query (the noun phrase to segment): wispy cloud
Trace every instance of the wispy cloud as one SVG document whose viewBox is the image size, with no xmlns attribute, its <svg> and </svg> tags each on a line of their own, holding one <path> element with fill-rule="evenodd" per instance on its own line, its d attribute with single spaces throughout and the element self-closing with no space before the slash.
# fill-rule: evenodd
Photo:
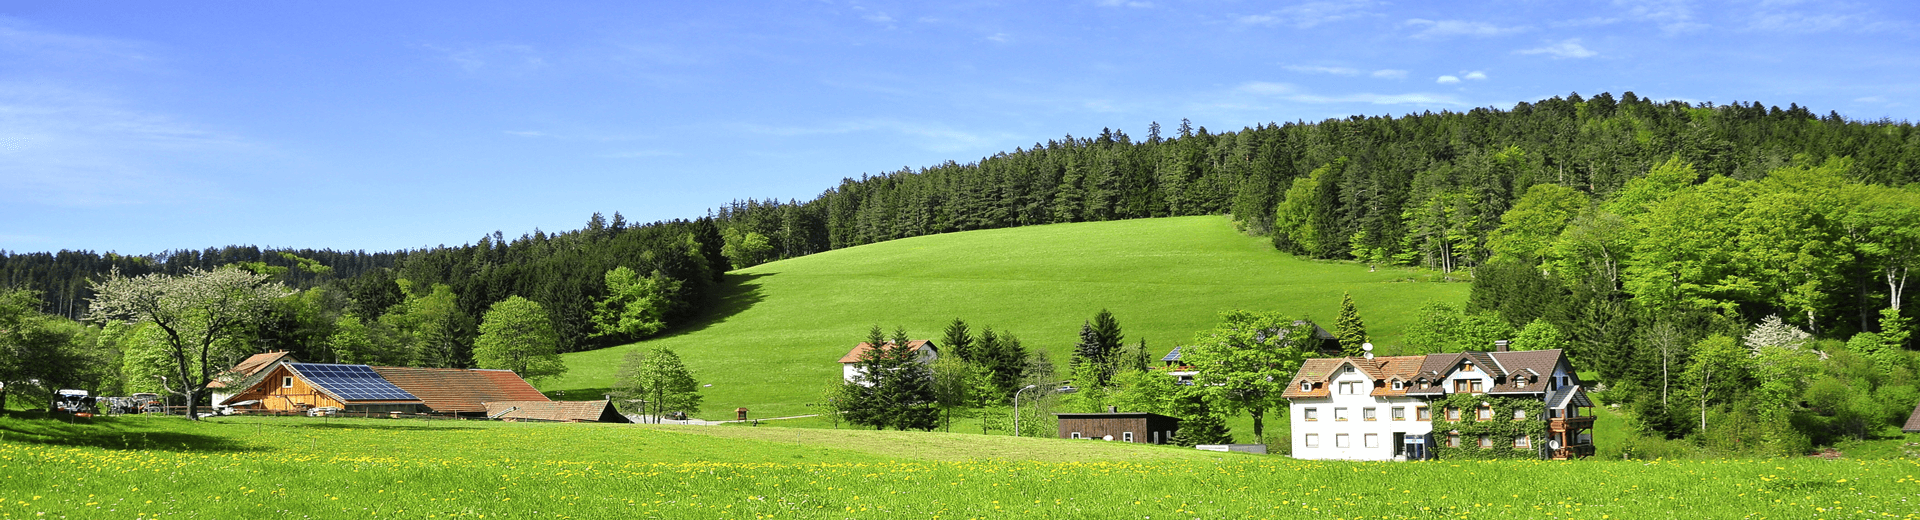
<svg viewBox="0 0 1920 520">
<path fill-rule="evenodd" d="M 984 38 L 984 39 L 998 43 L 1006 43 L 1011 41 L 1011 37 L 1004 33 L 995 33 Z"/>
<path fill-rule="evenodd" d="M 1440 76 L 1436 79 L 1436 83 L 1443 84 L 1457 84 L 1463 81 L 1483 81 L 1488 79 L 1487 75 L 1480 71 L 1472 71 L 1463 73 L 1459 75 L 1444 75 Z"/>
<path fill-rule="evenodd" d="M 1556 59 L 1577 58 L 1586 58 L 1598 55 L 1598 53 L 1584 47 L 1581 43 L 1579 38 L 1573 38 L 1554 43 L 1541 47 L 1529 49 L 1516 50 L 1513 54 L 1528 55 L 1547 55 Z"/>
<path fill-rule="evenodd" d="M 639 150 L 633 151 L 612 152 L 598 155 L 598 157 L 605 158 L 641 158 L 656 157 L 679 156 L 683 155 L 682 153 L 664 150 Z"/>
<path fill-rule="evenodd" d="M 1344 67 L 1314 66 L 1292 65 L 1282 67 L 1290 71 L 1313 74 L 1329 74 L 1347 76 L 1357 75 L 1361 72 L 1356 69 Z"/>
<path fill-rule="evenodd" d="M 1411 37 L 1427 39 L 1460 36 L 1487 37 L 1509 34 L 1531 30 L 1526 26 L 1504 27 L 1487 22 L 1455 20 L 1431 20 L 1415 18 L 1404 21 L 1403 26 L 1421 29 Z"/>
<path fill-rule="evenodd" d="M 1099 0 L 1095 4 L 1106 7 L 1120 7 L 1143 8 L 1147 8 L 1154 7 L 1152 3 L 1143 1 L 1125 0 Z"/>
<path fill-rule="evenodd" d="M 1255 81 L 1244 83 L 1234 89 L 1237 93 L 1292 102 L 1318 104 L 1355 103 L 1379 105 L 1431 105 L 1466 106 L 1451 95 L 1430 93 L 1411 93 L 1393 94 L 1359 93 L 1336 95 L 1322 95 L 1313 93 L 1291 84 Z"/>
<path fill-rule="evenodd" d="M 1243 25 L 1286 26 L 1304 29 L 1324 24 L 1374 15 L 1371 8 L 1377 4 L 1370 0 L 1349 0 L 1345 1 L 1308 1 L 1260 14 L 1238 16 L 1235 21 Z"/>
<path fill-rule="evenodd" d="M 502 72 L 512 74 L 521 74 L 544 68 L 549 64 L 533 46 L 518 44 L 500 43 L 495 44 L 456 46 L 429 44 L 421 45 L 441 60 L 453 64 L 470 73 L 487 72 Z"/>
<path fill-rule="evenodd" d="M 1388 79 L 1405 79 L 1410 71 L 1394 69 L 1383 69 L 1374 71 L 1370 75 L 1375 78 Z"/>
<path fill-rule="evenodd" d="M 209 156 L 236 157 L 256 150 L 235 136 L 204 129 L 173 116 L 135 108 L 126 100 L 48 83 L 0 83 L 0 142 L 7 143 L 0 152 L 0 183 L 9 186 L 0 197 L 6 204 L 91 207 L 143 204 L 154 202 L 189 202 L 221 197 L 224 189 L 202 178 L 175 174 L 167 165 Z"/>
<path fill-rule="evenodd" d="M 1688 0 L 1614 0 L 1614 6 L 1624 8 L 1624 15 L 1631 19 L 1653 23 L 1667 33 L 1671 34 L 1695 31 L 1705 29 L 1708 25 L 1694 20 L 1693 7 Z"/>
<path fill-rule="evenodd" d="M 150 63 L 158 60 L 152 45 L 141 42 L 110 38 L 67 34 L 38 30 L 29 25 L 13 21 L 0 16 L 0 54 L 43 63 L 54 63 L 65 66 L 124 66 Z"/>
</svg>

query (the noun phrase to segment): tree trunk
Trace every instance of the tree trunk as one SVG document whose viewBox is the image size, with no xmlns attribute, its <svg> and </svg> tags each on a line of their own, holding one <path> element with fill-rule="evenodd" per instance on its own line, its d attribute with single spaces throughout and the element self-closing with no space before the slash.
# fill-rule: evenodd
<svg viewBox="0 0 1920 520">
<path fill-rule="evenodd" d="M 1263 428 L 1264 410 L 1256 410 L 1249 412 L 1253 420 L 1253 428 L 1256 441 L 1259 441 L 1263 439 Z"/>
</svg>

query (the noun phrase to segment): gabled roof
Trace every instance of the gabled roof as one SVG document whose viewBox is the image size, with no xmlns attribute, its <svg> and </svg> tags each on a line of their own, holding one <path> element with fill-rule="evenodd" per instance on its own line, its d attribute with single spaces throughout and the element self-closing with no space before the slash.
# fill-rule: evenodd
<svg viewBox="0 0 1920 520">
<path fill-rule="evenodd" d="M 281 366 L 317 390 L 342 403 L 351 404 L 419 404 L 424 403 L 418 397 L 392 384 L 366 365 L 318 364 L 306 363 L 286 363 Z"/>
<path fill-rule="evenodd" d="M 1588 407 L 1595 406 L 1580 385 L 1574 385 L 1556 390 L 1545 398 L 1545 403 L 1548 409 L 1563 409 L 1569 406 Z"/>
<path fill-rule="evenodd" d="M 485 403 L 488 417 L 499 419 L 564 422 L 588 422 L 631 423 L 632 421 L 617 412 L 608 400 L 597 401 L 499 401 Z"/>
<path fill-rule="evenodd" d="M 1529 381 L 1525 387 L 1516 386 L 1514 378 L 1510 377 L 1503 383 L 1490 388 L 1487 392 L 1498 394 L 1523 393 L 1537 393 L 1544 392 L 1546 387 L 1538 378 L 1550 377 L 1554 372 L 1555 368 L 1564 358 L 1564 352 L 1558 348 L 1546 350 L 1494 352 L 1490 355 L 1504 366 L 1509 374 L 1518 375 L 1526 372 L 1538 377 L 1534 381 Z"/>
<path fill-rule="evenodd" d="M 1413 382 L 1417 375 L 1418 369 L 1424 360 L 1424 356 L 1390 356 L 1388 357 L 1378 357 L 1370 360 L 1379 366 L 1379 379 L 1386 381 L 1398 380 L 1406 382 L 1401 390 L 1393 390 L 1391 384 L 1381 385 L 1374 390 L 1372 395 L 1392 397 L 1405 395 L 1408 391 L 1413 389 Z"/>
<path fill-rule="evenodd" d="M 1372 381 L 1389 381 L 1395 379 L 1411 382 L 1425 356 L 1391 356 L 1370 359 L 1347 357 L 1323 358 L 1311 358 L 1304 360 L 1296 375 L 1283 392 L 1285 398 L 1306 398 L 1327 396 L 1331 390 L 1325 385 L 1337 371 L 1344 367 L 1351 367 L 1364 374 Z M 1397 391 L 1391 389 L 1391 385 L 1381 385 L 1373 388 L 1370 395 L 1377 396 L 1393 396 L 1404 395 L 1410 387 Z M 1307 391 L 1300 388 L 1303 382 L 1308 383 L 1310 387 Z"/>
<path fill-rule="evenodd" d="M 1901 430 L 1906 433 L 1920 433 L 1920 405 L 1917 405 L 1915 409 L 1905 423 Z"/>
<path fill-rule="evenodd" d="M 240 388 L 249 388 L 254 381 L 255 377 L 261 375 L 261 372 L 279 362 L 299 362 L 286 351 L 278 351 L 252 355 L 225 372 L 243 374 L 242 383 L 236 386 Z M 228 386 L 217 380 L 208 384 L 207 388 L 223 388 Z"/>
<path fill-rule="evenodd" d="M 867 342 L 862 342 L 857 345 L 838 361 L 841 363 L 851 363 L 858 362 L 863 354 L 873 349 L 873 346 Z M 938 347 L 929 340 L 910 340 L 908 344 L 909 351 L 913 352 L 917 352 L 924 348 L 931 348 L 934 352 L 938 353 Z M 894 343 L 890 341 L 882 345 L 891 349 Z"/>
<path fill-rule="evenodd" d="M 396 386 L 418 397 L 435 412 L 452 413 L 476 413 L 488 411 L 485 403 L 492 401 L 545 401 L 549 399 L 513 372 L 508 370 L 399 367 L 371 367 L 375 372 Z"/>
</svg>

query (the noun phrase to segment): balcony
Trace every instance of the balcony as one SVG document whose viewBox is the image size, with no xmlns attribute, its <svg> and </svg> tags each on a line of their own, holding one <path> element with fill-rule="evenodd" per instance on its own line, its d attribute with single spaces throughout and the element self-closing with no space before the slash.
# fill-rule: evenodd
<svg viewBox="0 0 1920 520">
<path fill-rule="evenodd" d="M 1554 460 L 1564 460 L 1589 457 L 1595 453 L 1595 447 L 1591 444 L 1582 444 L 1576 445 L 1564 446 L 1557 450 L 1552 449 L 1546 450 L 1549 459 Z"/>
<path fill-rule="evenodd" d="M 1592 430 L 1594 423 L 1594 418 L 1590 416 L 1586 417 L 1558 418 L 1552 418 L 1548 420 L 1549 432 L 1577 432 L 1585 430 Z"/>
</svg>

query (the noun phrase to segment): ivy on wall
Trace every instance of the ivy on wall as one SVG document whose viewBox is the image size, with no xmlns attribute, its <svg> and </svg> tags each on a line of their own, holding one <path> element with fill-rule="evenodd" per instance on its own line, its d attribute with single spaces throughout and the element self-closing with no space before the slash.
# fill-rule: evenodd
<svg viewBox="0 0 1920 520">
<path fill-rule="evenodd" d="M 1491 396 L 1466 393 L 1455 393 L 1431 400 L 1430 405 L 1435 456 L 1440 459 L 1528 459 L 1539 458 L 1547 429 L 1544 403 L 1536 398 Z M 1458 432 L 1461 447 L 1447 447 L 1444 441 L 1451 432 Z M 1491 408 L 1490 420 L 1479 420 L 1478 411 L 1483 404 Z M 1447 420 L 1446 411 L 1450 408 L 1459 410 L 1460 421 Z M 1528 437 L 1528 448 L 1515 448 L 1513 441 L 1522 436 Z M 1478 441 L 1483 436 L 1492 439 L 1492 448 L 1480 448 Z M 1516 409 L 1524 412 L 1524 419 L 1514 419 Z"/>
</svg>

